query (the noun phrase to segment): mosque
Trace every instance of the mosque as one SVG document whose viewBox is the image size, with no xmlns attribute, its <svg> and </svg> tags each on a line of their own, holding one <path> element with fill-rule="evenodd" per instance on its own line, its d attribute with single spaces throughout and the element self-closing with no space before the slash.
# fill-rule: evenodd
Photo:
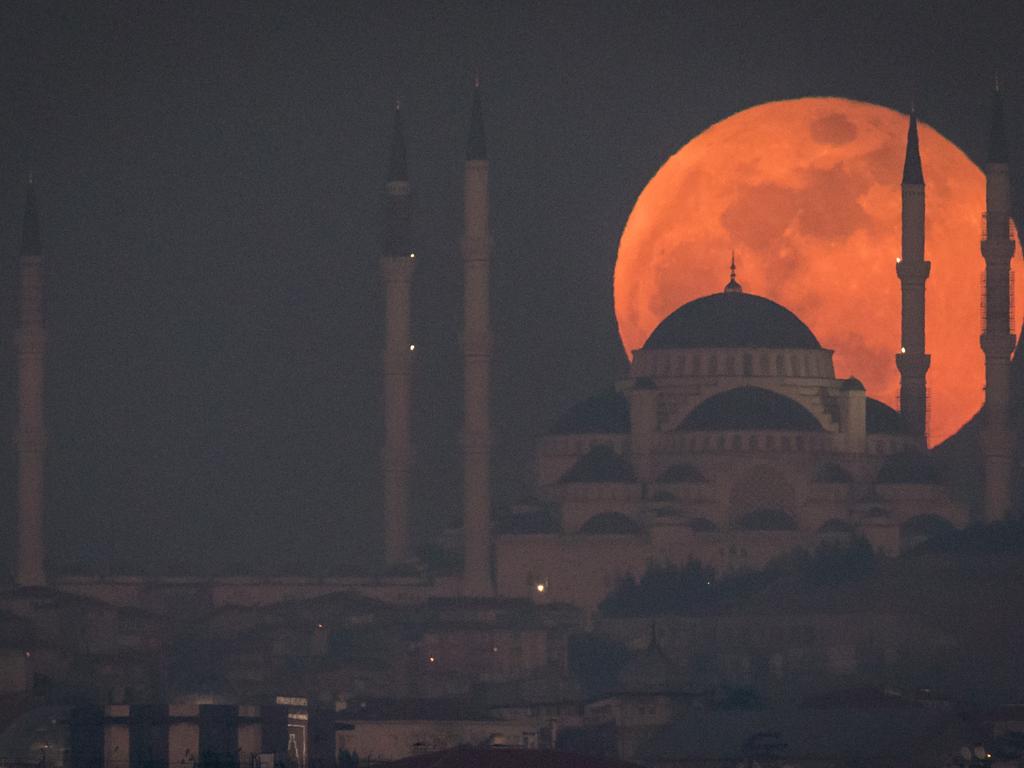
<svg viewBox="0 0 1024 768">
<path fill-rule="evenodd" d="M 902 183 L 902 249 L 896 271 L 902 287 L 902 349 L 895 359 L 901 376 L 900 413 L 868 396 L 858 378 L 836 379 L 831 354 L 796 315 L 768 298 L 746 293 L 737 278 L 735 258 L 724 290 L 682 305 L 660 323 L 634 355 L 628 377 L 567 411 L 537 444 L 537 499 L 523 505 L 494 538 L 494 575 L 499 595 L 536 595 L 594 608 L 623 576 L 641 574 L 648 565 L 699 561 L 720 571 L 760 567 L 781 553 L 855 535 L 867 539 L 877 550 L 891 555 L 945 529 L 970 523 L 969 508 L 946 488 L 926 447 L 928 355 L 925 350 L 925 288 L 931 265 L 924 257 L 925 177 L 919 150 L 916 116 L 910 116 Z M 987 231 L 981 247 L 986 263 L 985 330 L 980 340 L 986 355 L 986 398 L 981 439 L 987 520 L 1004 518 L 1010 506 L 1012 440 L 1009 427 L 1010 356 L 1015 344 L 1009 312 L 1009 264 L 1015 246 L 1009 235 L 1007 157 L 1000 95 L 996 92 L 987 170 Z"/>
<path fill-rule="evenodd" d="M 650 565 L 698 560 L 719 570 L 760 567 L 779 554 L 829 541 L 863 537 L 881 552 L 893 554 L 938 531 L 965 526 L 978 514 L 950 493 L 927 451 L 925 292 L 931 264 L 925 259 L 925 181 L 914 114 L 909 121 L 902 185 L 902 250 L 895 269 L 902 288 L 902 349 L 895 359 L 901 376 L 899 412 L 869 396 L 857 378 L 836 379 L 831 350 L 823 348 L 812 330 L 786 307 L 744 290 L 735 259 L 723 291 L 684 304 L 663 320 L 633 357 L 628 376 L 567 411 L 537 443 L 535 495 L 499 522 L 492 519 L 490 383 L 491 379 L 489 173 L 480 88 L 474 90 L 464 175 L 464 280 L 463 569 L 460 579 L 428 574 L 360 579 L 217 579 L 206 581 L 76 577 L 47 582 L 43 538 L 44 375 L 45 321 L 43 316 L 39 224 L 31 186 L 24 218 L 18 364 L 18 521 L 16 582 L 19 587 L 49 587 L 121 606 L 157 604 L 159 594 L 206 590 L 212 604 L 262 605 L 347 591 L 402 604 L 436 597 L 503 597 L 594 608 L 621 577 L 640 574 Z M 379 262 L 385 289 L 383 508 L 386 565 L 396 574 L 413 561 L 408 522 L 415 399 L 409 311 L 416 258 L 410 223 L 413 218 L 401 111 L 396 107 L 385 199 L 385 229 Z M 986 230 L 980 245 L 985 264 L 985 327 L 980 342 L 985 353 L 986 391 L 979 440 L 984 482 L 983 519 L 1000 520 L 1011 510 L 1015 439 L 1010 423 L 1010 363 L 1016 340 L 1010 324 L 1010 262 L 1016 246 L 1010 235 L 1008 157 L 1000 95 L 996 91 L 985 171 L 987 182 Z"/>
</svg>

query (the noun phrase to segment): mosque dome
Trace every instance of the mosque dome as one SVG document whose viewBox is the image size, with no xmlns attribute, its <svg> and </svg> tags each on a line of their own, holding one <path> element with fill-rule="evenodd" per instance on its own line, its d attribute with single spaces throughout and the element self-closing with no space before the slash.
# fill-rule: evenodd
<svg viewBox="0 0 1024 768">
<path fill-rule="evenodd" d="M 820 349 L 821 345 L 808 327 L 792 311 L 766 298 L 742 292 L 737 290 L 709 295 L 684 304 L 661 322 L 644 344 L 644 349 L 732 348 Z"/>
</svg>

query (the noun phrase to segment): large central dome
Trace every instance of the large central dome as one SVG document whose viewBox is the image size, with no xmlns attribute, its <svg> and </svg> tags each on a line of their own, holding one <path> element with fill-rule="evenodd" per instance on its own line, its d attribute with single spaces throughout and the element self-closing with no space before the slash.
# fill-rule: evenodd
<svg viewBox="0 0 1024 768">
<path fill-rule="evenodd" d="M 794 314 L 784 307 L 766 298 L 736 291 L 708 295 L 681 306 L 659 324 L 644 344 L 644 349 L 727 348 L 757 348 L 820 349 L 821 345 L 807 326 Z"/>
</svg>

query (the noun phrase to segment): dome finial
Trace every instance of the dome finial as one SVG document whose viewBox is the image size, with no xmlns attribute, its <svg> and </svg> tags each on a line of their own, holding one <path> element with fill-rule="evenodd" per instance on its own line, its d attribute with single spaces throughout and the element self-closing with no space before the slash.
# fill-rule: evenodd
<svg viewBox="0 0 1024 768">
<path fill-rule="evenodd" d="M 735 252 L 733 249 L 730 266 L 730 280 L 723 291 L 726 293 L 742 293 L 743 291 L 741 284 L 736 281 L 736 267 Z"/>
</svg>

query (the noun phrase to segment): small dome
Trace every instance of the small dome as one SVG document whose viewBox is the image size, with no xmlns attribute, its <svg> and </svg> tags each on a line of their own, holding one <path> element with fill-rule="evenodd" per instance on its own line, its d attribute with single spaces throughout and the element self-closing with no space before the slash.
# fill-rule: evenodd
<svg viewBox="0 0 1024 768">
<path fill-rule="evenodd" d="M 705 517 L 696 517 L 688 521 L 687 525 L 695 532 L 711 532 L 719 530 L 718 526 L 711 520 Z"/>
<path fill-rule="evenodd" d="M 667 507 L 658 507 L 650 511 L 657 517 L 664 518 L 675 518 L 686 517 L 686 513 L 684 511 L 677 508 L 665 506 Z"/>
<path fill-rule="evenodd" d="M 899 413 L 886 404 L 869 397 L 865 402 L 866 430 L 868 434 L 899 434 L 903 433 L 902 421 Z"/>
<path fill-rule="evenodd" d="M 852 524 L 844 520 L 834 518 L 825 522 L 819 529 L 819 533 L 846 534 L 853 534 L 855 530 Z"/>
<path fill-rule="evenodd" d="M 808 410 L 794 400 L 765 389 L 754 387 L 739 387 L 714 395 L 701 403 L 689 413 L 677 429 L 681 431 L 770 430 L 795 431 L 823 431 L 821 424 Z"/>
<path fill-rule="evenodd" d="M 793 517 L 784 511 L 777 509 L 763 508 L 746 513 L 739 517 L 736 523 L 736 527 L 743 530 L 756 531 L 792 531 L 798 528 L 796 521 Z"/>
<path fill-rule="evenodd" d="M 550 431 L 554 434 L 623 434 L 630 432 L 630 416 L 628 402 L 623 394 L 614 389 L 608 389 L 577 403 L 559 417 Z"/>
<path fill-rule="evenodd" d="M 865 391 L 865 388 L 862 382 L 858 379 L 854 377 L 850 377 L 843 381 L 840 387 L 842 391 Z"/>
<path fill-rule="evenodd" d="M 691 483 L 706 483 L 707 479 L 699 469 L 691 464 L 674 464 L 665 469 L 657 478 L 656 482 L 665 483 L 678 483 L 682 482 Z"/>
<path fill-rule="evenodd" d="M 900 533 L 902 538 L 929 538 L 947 533 L 956 529 L 949 520 L 935 514 L 929 513 L 913 517 L 901 524 Z"/>
<path fill-rule="evenodd" d="M 500 519 L 496 524 L 497 533 L 519 535 L 556 533 L 560 531 L 560 527 L 552 510 L 545 508 L 538 508 L 529 511 L 508 515 Z"/>
<path fill-rule="evenodd" d="M 814 481 L 821 483 L 850 483 L 853 479 L 849 472 L 839 465 L 833 462 L 828 462 L 819 465 L 815 472 Z"/>
<path fill-rule="evenodd" d="M 664 490 L 660 490 L 649 496 L 649 501 L 658 502 L 670 502 L 678 500 L 674 493 Z"/>
<path fill-rule="evenodd" d="M 581 527 L 580 532 L 584 534 L 599 535 L 637 535 L 641 533 L 641 529 L 638 523 L 626 515 L 615 512 L 599 513 L 588 519 L 585 524 Z"/>
<path fill-rule="evenodd" d="M 596 445 L 578 460 L 562 477 L 560 483 L 630 483 L 635 482 L 636 477 L 634 469 L 627 460 L 617 454 L 611 447 L 604 445 Z"/>
<path fill-rule="evenodd" d="M 820 344 L 807 326 L 794 313 L 767 298 L 736 291 L 709 295 L 683 305 L 662 321 L 645 342 L 643 349 L 726 348 L 822 349 Z"/>
</svg>

